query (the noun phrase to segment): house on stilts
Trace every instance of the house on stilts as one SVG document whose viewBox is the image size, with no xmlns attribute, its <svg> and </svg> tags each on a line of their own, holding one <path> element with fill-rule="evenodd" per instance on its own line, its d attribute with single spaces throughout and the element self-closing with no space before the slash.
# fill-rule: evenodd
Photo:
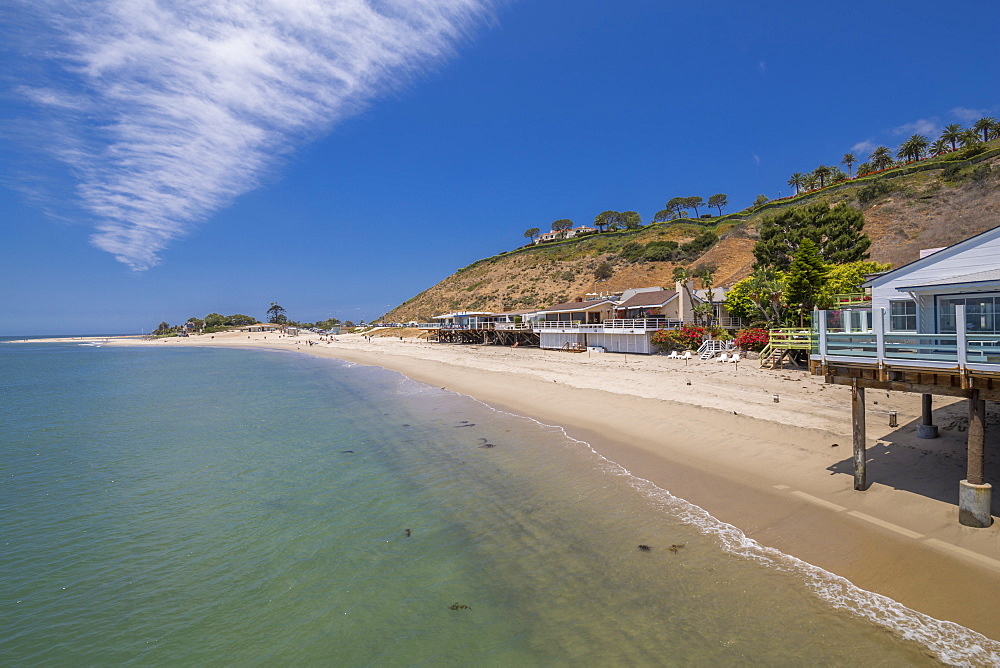
<svg viewBox="0 0 1000 668">
<path fill-rule="evenodd" d="M 1000 401 L 1000 226 L 953 245 L 930 253 L 913 262 L 871 278 L 864 286 L 871 291 L 870 302 L 849 308 L 815 312 L 810 363 L 815 373 L 825 376 L 827 382 L 852 387 L 852 409 L 855 489 L 866 490 L 865 389 L 922 393 L 922 417 L 917 436 L 930 439 L 938 436 L 931 412 L 934 395 L 966 398 L 970 420 L 967 432 L 967 476 L 959 485 L 959 520 L 964 526 L 985 527 L 991 524 L 991 485 L 984 479 L 985 401 Z"/>
</svg>

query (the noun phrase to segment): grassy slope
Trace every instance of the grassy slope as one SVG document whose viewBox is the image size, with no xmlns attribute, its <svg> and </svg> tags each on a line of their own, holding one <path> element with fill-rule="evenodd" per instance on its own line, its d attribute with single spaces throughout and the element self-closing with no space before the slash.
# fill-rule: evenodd
<svg viewBox="0 0 1000 668">
<path fill-rule="evenodd" d="M 623 244 L 630 242 L 643 244 L 656 240 L 689 241 L 707 229 L 716 232 L 722 239 L 700 257 L 680 264 L 689 268 L 705 262 L 717 265 L 716 285 L 729 285 L 750 273 L 757 226 L 761 218 L 788 207 L 820 201 L 832 204 L 847 202 L 864 210 L 867 232 L 873 241 L 871 258 L 898 266 L 917 258 L 919 249 L 949 245 L 1000 224 L 1000 141 L 992 141 L 986 154 L 967 162 L 955 180 L 943 179 L 947 156 L 888 171 L 873 177 L 862 178 L 796 197 L 769 203 L 762 207 L 712 219 L 675 221 L 647 226 L 638 230 L 607 233 L 512 251 L 478 261 L 462 269 L 391 311 L 386 318 L 391 321 L 427 320 L 430 316 L 453 310 L 495 310 L 543 307 L 592 292 L 608 292 L 633 287 L 671 285 L 675 262 L 627 262 L 617 256 Z M 879 178 L 892 185 L 893 191 L 863 206 L 858 203 L 857 191 Z M 605 259 L 614 266 L 614 275 L 606 281 L 594 281 L 594 268 Z M 976 182 L 966 177 L 979 164 L 991 164 L 994 172 L 986 181 Z"/>
</svg>

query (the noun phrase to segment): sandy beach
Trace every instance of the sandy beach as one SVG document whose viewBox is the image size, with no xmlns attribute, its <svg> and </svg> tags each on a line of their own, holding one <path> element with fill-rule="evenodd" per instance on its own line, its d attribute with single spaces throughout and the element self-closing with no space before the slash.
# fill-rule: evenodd
<svg viewBox="0 0 1000 668">
<path fill-rule="evenodd" d="M 730 363 L 670 360 L 662 356 L 580 354 L 489 346 L 436 344 L 386 331 L 382 336 L 341 335 L 329 343 L 312 334 L 295 337 L 240 332 L 154 340 L 110 339 L 108 345 L 266 347 L 393 369 L 413 379 L 479 399 L 493 407 L 563 427 L 571 437 L 590 443 L 601 455 L 744 531 L 751 538 L 846 578 L 862 588 L 885 595 L 935 618 L 957 622 L 995 639 L 1000 638 L 1000 621 L 993 604 L 1000 594 L 1000 525 L 977 530 L 958 525 L 957 490 L 965 471 L 966 403 L 935 398 L 934 417 L 942 436 L 930 441 L 914 437 L 920 413 L 920 395 L 868 393 L 869 490 L 853 491 L 849 389 L 826 384 L 803 371 L 759 369 L 756 361 Z M 1000 462 L 987 434 L 987 479 L 996 478 Z M 890 410 L 898 412 L 898 427 L 888 427 Z M 987 418 L 988 430 L 1000 421 L 992 410 Z"/>
</svg>

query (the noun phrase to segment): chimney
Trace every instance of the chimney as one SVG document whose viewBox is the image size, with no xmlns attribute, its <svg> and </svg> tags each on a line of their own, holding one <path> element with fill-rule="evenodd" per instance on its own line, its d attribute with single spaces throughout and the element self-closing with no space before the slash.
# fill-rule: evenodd
<svg viewBox="0 0 1000 668">
<path fill-rule="evenodd" d="M 584 301 L 584 298 L 582 297 L 576 297 L 574 301 L 577 303 L 580 303 Z"/>
<path fill-rule="evenodd" d="M 684 284 L 679 280 L 675 282 L 675 290 L 678 295 L 678 318 L 683 322 L 687 321 L 693 313 L 693 304 L 690 303 L 689 293 Z"/>
</svg>

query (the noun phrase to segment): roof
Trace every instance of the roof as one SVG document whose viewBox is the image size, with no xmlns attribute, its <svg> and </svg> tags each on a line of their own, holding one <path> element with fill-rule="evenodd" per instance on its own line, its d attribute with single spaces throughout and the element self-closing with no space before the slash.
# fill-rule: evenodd
<svg viewBox="0 0 1000 668">
<path fill-rule="evenodd" d="M 459 312 L 443 314 L 442 315 L 432 316 L 432 319 L 439 319 L 459 317 L 478 316 L 485 316 L 492 315 L 492 312 L 480 312 L 462 311 L 464 312 Z"/>
<path fill-rule="evenodd" d="M 725 296 L 728 291 L 728 288 L 716 287 L 709 289 L 699 289 L 693 291 L 694 297 L 702 301 L 708 301 L 708 291 L 712 292 L 714 302 L 721 302 L 725 301 Z"/>
<path fill-rule="evenodd" d="M 657 307 L 666 304 L 677 296 L 676 290 L 657 290 L 655 291 L 641 292 L 631 297 L 618 305 L 620 309 Z"/>
<path fill-rule="evenodd" d="M 904 270 L 915 270 L 941 261 L 950 250 L 953 254 L 981 242 L 983 237 L 987 237 L 1000 231 L 1000 226 L 987 230 L 961 241 L 903 265 L 890 270 L 872 278 L 863 283 L 860 287 L 875 287 L 876 281 L 880 284 L 884 283 L 883 279 L 890 277 Z"/>
<path fill-rule="evenodd" d="M 615 304 L 611 299 L 600 299 L 598 300 L 592 300 L 576 302 L 570 302 L 559 304 L 538 310 L 537 313 L 550 312 L 571 312 L 588 310 L 604 304 Z"/>
<path fill-rule="evenodd" d="M 524 310 L 505 311 L 492 313 L 489 315 L 496 316 L 513 316 L 531 314 L 537 312 L 537 309 L 526 309 Z"/>
<path fill-rule="evenodd" d="M 1000 269 L 993 269 L 983 271 L 949 277 L 936 280 L 932 283 L 905 285 L 897 286 L 900 288 L 907 289 L 932 288 L 942 286 L 949 286 L 972 285 L 982 283 L 990 283 L 1000 281 Z"/>
</svg>

